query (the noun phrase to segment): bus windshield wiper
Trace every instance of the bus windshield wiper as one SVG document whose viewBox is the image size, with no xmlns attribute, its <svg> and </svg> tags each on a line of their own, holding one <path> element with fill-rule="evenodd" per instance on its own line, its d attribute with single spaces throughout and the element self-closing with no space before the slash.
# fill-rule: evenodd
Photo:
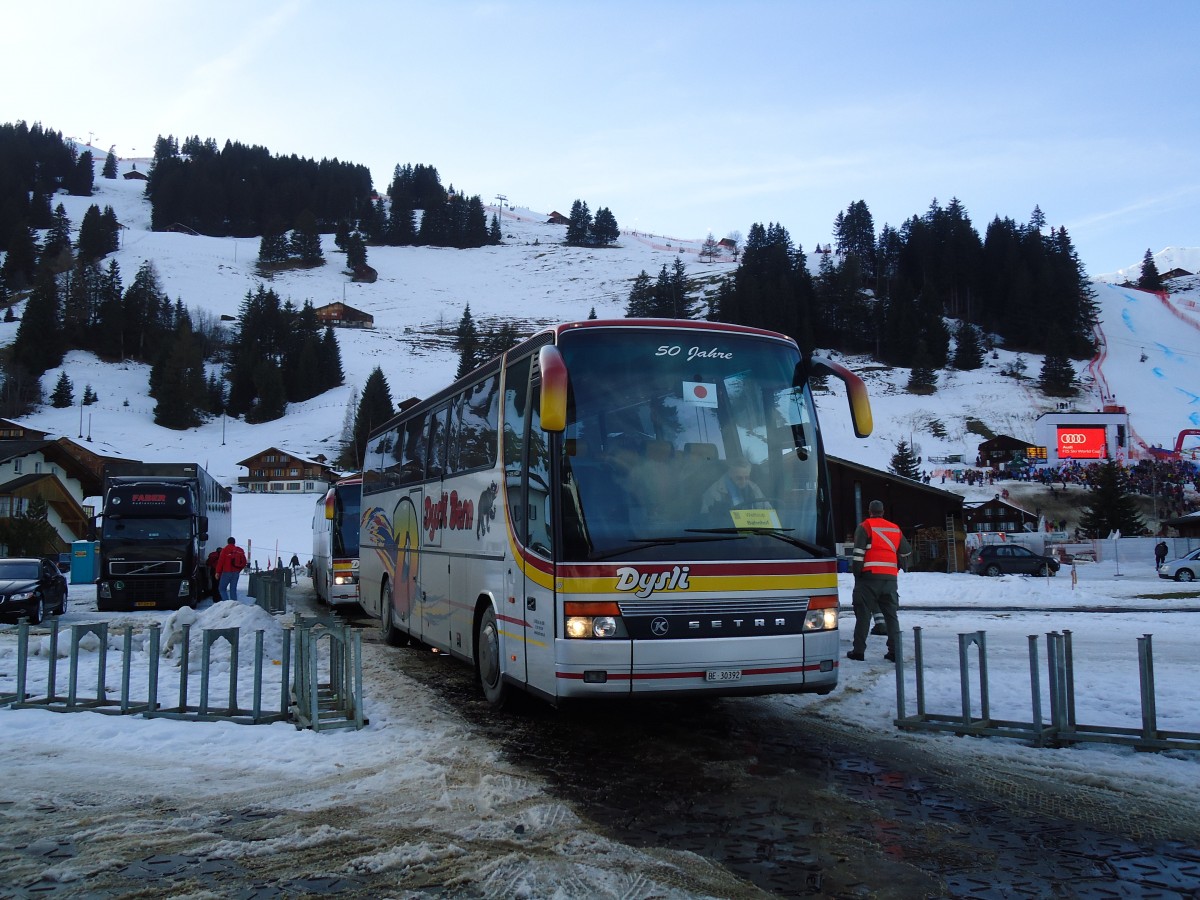
<svg viewBox="0 0 1200 900">
<path fill-rule="evenodd" d="M 728 528 L 693 529 L 686 529 L 691 531 L 714 534 L 740 535 L 757 534 L 773 537 L 802 549 L 816 556 L 833 556 L 832 552 L 826 548 L 808 541 L 795 537 L 788 533 L 794 529 L 782 529 L 763 527 L 730 527 Z"/>
<path fill-rule="evenodd" d="M 628 539 L 629 543 L 614 550 L 599 554 L 593 554 L 591 558 L 595 560 L 607 559 L 626 552 L 639 549 L 643 546 L 668 546 L 677 544 L 709 542 L 727 540 L 732 537 L 736 539 L 744 539 L 744 536 L 731 529 L 727 532 L 714 530 L 712 536 L 679 536 L 650 538 L 652 537 L 636 537 Z"/>
</svg>

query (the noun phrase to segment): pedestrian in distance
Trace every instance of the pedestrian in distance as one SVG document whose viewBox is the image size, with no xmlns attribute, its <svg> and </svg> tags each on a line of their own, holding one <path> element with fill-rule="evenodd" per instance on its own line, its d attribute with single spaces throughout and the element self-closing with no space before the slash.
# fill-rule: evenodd
<svg viewBox="0 0 1200 900">
<path fill-rule="evenodd" d="M 887 651 L 884 658 L 889 661 L 895 661 L 895 649 L 900 638 L 898 615 L 898 570 L 907 565 L 911 554 L 911 547 L 898 526 L 884 517 L 884 507 L 882 501 L 872 500 L 868 508 L 868 517 L 856 528 L 851 566 L 854 576 L 853 605 L 855 620 L 852 649 L 846 654 L 849 659 L 861 661 L 865 659 L 866 642 L 871 624 L 871 614 L 876 608 L 883 616 L 887 633 Z"/>
<path fill-rule="evenodd" d="M 248 562 L 243 549 L 237 545 L 235 538 L 229 537 L 225 546 L 219 553 L 216 566 L 220 581 L 220 590 L 222 599 L 228 601 L 239 602 L 238 591 L 238 581 L 241 571 L 246 568 Z"/>
<path fill-rule="evenodd" d="M 1156 569 L 1162 566 L 1166 561 L 1169 551 L 1169 547 L 1165 541 L 1160 541 L 1155 548 L 1155 567 Z"/>
</svg>

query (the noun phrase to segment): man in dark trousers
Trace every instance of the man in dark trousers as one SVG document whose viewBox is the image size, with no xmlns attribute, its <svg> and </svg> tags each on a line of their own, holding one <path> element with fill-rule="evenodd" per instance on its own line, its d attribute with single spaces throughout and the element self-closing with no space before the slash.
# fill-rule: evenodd
<svg viewBox="0 0 1200 900">
<path fill-rule="evenodd" d="M 872 500 L 868 508 L 868 517 L 856 528 L 851 566 L 855 579 L 853 606 L 856 616 L 852 648 L 847 657 L 854 660 L 864 660 L 867 637 L 871 624 L 871 613 L 876 609 L 883 615 L 887 631 L 887 647 L 886 660 L 895 661 L 894 650 L 900 635 L 898 619 L 898 570 L 907 565 L 911 552 L 910 545 L 897 525 L 883 517 L 884 507 L 881 501 Z"/>
</svg>

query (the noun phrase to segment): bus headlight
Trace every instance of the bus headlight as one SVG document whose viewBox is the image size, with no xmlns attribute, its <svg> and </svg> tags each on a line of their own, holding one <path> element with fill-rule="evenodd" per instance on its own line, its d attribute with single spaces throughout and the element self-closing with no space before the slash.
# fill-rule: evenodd
<svg viewBox="0 0 1200 900">
<path fill-rule="evenodd" d="M 818 596 L 810 599 L 803 626 L 805 632 L 834 630 L 838 629 L 838 599 L 836 595 L 829 596 Z"/>
<path fill-rule="evenodd" d="M 358 580 L 357 574 L 339 574 L 334 576 L 333 583 L 337 585 L 356 584 Z"/>
<path fill-rule="evenodd" d="M 611 602 L 579 602 L 569 601 L 564 605 L 565 619 L 565 633 L 568 638 L 583 639 L 627 638 L 628 636 L 621 619 L 619 605 Z"/>
</svg>

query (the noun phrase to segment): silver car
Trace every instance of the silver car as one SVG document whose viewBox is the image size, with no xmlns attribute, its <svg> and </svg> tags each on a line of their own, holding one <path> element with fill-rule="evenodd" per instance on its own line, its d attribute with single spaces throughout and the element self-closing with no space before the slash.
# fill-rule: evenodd
<svg viewBox="0 0 1200 900">
<path fill-rule="evenodd" d="M 1200 574 L 1200 546 L 1180 558 L 1162 565 L 1158 567 L 1159 578 L 1170 579 L 1181 582 L 1193 582 Z"/>
</svg>

